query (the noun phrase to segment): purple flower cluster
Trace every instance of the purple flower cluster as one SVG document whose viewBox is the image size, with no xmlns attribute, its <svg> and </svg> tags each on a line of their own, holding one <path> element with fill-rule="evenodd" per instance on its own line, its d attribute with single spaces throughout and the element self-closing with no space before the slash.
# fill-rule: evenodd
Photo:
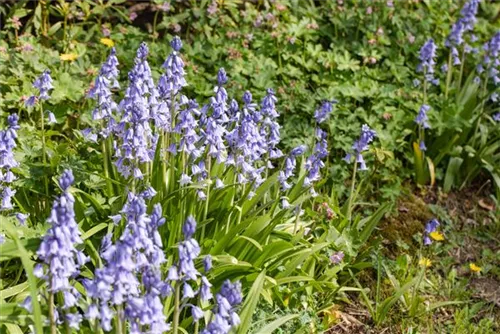
<svg viewBox="0 0 500 334">
<path fill-rule="evenodd" d="M 42 278 L 48 282 L 48 289 L 51 294 L 61 292 L 64 298 L 64 304 L 62 308 L 66 311 L 66 317 L 71 327 L 78 328 L 82 317 L 76 313 L 71 313 L 70 309 L 76 305 L 80 297 L 79 293 L 71 283 L 70 280 L 74 279 L 79 273 L 79 269 L 88 259 L 83 252 L 77 249 L 76 246 L 83 243 L 79 229 L 75 220 L 74 205 L 75 200 L 69 191 L 69 187 L 74 183 L 74 178 L 71 170 L 66 170 L 61 176 L 59 180 L 59 185 L 63 192 L 60 197 L 54 201 L 51 214 L 47 221 L 51 226 L 43 238 L 37 253 L 38 257 L 44 264 L 36 264 L 34 272 L 37 277 Z"/>
<path fill-rule="evenodd" d="M 362 126 L 360 138 L 353 144 L 352 148 L 354 153 L 348 153 L 344 159 L 345 160 L 350 163 L 353 154 L 354 154 L 357 163 L 359 163 L 359 170 L 366 170 L 368 169 L 361 152 L 368 150 L 368 146 L 374 139 L 377 135 L 375 131 L 371 129 L 368 125 L 365 124 Z"/>
<path fill-rule="evenodd" d="M 236 311 L 237 307 L 242 303 L 241 282 L 232 283 L 227 279 L 223 284 L 219 292 L 216 296 L 217 305 L 214 310 L 214 315 L 213 319 L 201 333 L 202 334 L 228 334 L 232 328 L 236 326 L 240 323 L 240 319 Z"/>
<path fill-rule="evenodd" d="M 435 85 L 439 84 L 439 79 L 434 78 L 434 68 L 436 63 L 435 60 L 437 47 L 433 39 L 429 39 L 422 47 L 419 54 L 420 63 L 417 68 L 417 72 L 424 72 L 425 78 L 426 81 L 430 82 Z"/>
<path fill-rule="evenodd" d="M 432 244 L 432 239 L 429 237 L 430 233 L 437 231 L 437 229 L 440 224 L 438 220 L 436 219 L 432 219 L 426 224 L 424 232 L 424 236 L 423 241 L 424 245 L 428 246 L 428 245 Z"/>
<path fill-rule="evenodd" d="M 31 107 L 35 105 L 38 99 L 45 100 L 49 100 L 49 91 L 53 88 L 52 83 L 52 79 L 50 75 L 50 70 L 46 70 L 34 81 L 33 85 L 39 92 L 38 96 L 34 95 L 30 96 L 25 102 L 26 107 Z"/>
<path fill-rule="evenodd" d="M 264 138 L 266 146 L 265 149 L 269 154 L 269 159 L 277 159 L 283 156 L 283 153 L 277 147 L 280 141 L 280 126 L 276 119 L 280 116 L 276 110 L 276 105 L 277 99 L 273 90 L 268 88 L 267 94 L 263 99 L 261 105 L 261 114 L 263 118 L 261 128 L 261 136 Z"/>
<path fill-rule="evenodd" d="M 325 165 L 323 161 L 328 155 L 329 153 L 327 149 L 327 133 L 318 127 L 316 130 L 316 143 L 312 155 L 307 158 L 306 162 L 305 167 L 308 173 L 304 180 L 304 186 L 311 186 L 313 182 L 318 181 L 321 177 L 320 171 Z"/>
<path fill-rule="evenodd" d="M 146 205 L 144 197 L 129 193 L 127 201 L 120 213 L 126 218 L 126 229 L 114 245 L 111 240 L 111 235 L 106 236 L 103 240 L 101 248 L 101 256 L 105 263 L 104 267 L 96 269 L 94 279 L 85 281 L 88 296 L 94 300 L 87 310 L 86 317 L 90 320 L 99 319 L 102 328 L 108 332 L 112 327 L 111 322 L 119 306 L 125 312 L 117 314 L 120 319 L 129 321 L 133 332 L 140 333 L 139 329 L 147 327 L 150 333 L 162 333 L 170 329 L 163 313 L 163 304 L 160 298 L 165 296 L 170 292 L 170 288 L 161 278 L 160 266 L 165 262 L 161 238 L 157 229 L 166 221 L 162 216 L 162 210 L 159 204 L 155 205 L 150 216 L 146 212 Z"/>
<path fill-rule="evenodd" d="M 9 210 L 13 208 L 12 202 L 12 198 L 15 194 L 15 190 L 11 189 L 10 185 L 16 178 L 11 169 L 16 167 L 20 164 L 15 159 L 13 150 L 16 146 L 17 130 L 20 128 L 18 124 L 19 118 L 17 114 L 12 114 L 7 117 L 8 126 L 7 129 L 0 131 L 0 181 L 1 201 L 0 210 Z"/>
<path fill-rule="evenodd" d="M 287 182 L 290 177 L 294 176 L 294 171 L 296 168 L 296 157 L 300 156 L 304 154 L 307 148 L 304 144 L 292 149 L 285 159 L 284 168 L 279 173 L 278 179 L 281 185 L 282 191 L 287 191 L 293 186 Z"/>
<path fill-rule="evenodd" d="M 179 57 L 179 52 L 182 47 L 182 43 L 179 37 L 175 36 L 170 44 L 173 50 L 164 63 L 162 67 L 165 69 L 165 73 L 160 78 L 158 84 L 158 89 L 160 96 L 164 99 L 170 99 L 176 95 L 177 95 L 180 90 L 187 85 L 185 78 L 184 63 L 180 56 Z"/>
<path fill-rule="evenodd" d="M 333 105 L 337 103 L 337 102 L 338 101 L 335 100 L 331 101 L 324 101 L 321 105 L 315 112 L 315 113 L 314 117 L 317 123 L 320 124 L 327 120 L 329 116 L 333 110 Z"/>
<path fill-rule="evenodd" d="M 418 113 L 415 119 L 415 121 L 421 129 L 426 129 L 430 128 L 430 126 L 428 122 L 428 118 L 427 113 L 431 108 L 429 105 L 423 104 L 420 108 Z M 425 142 L 422 139 L 419 144 L 419 146 L 422 151 L 426 150 Z"/>
<path fill-rule="evenodd" d="M 211 157 L 216 159 L 220 163 L 225 163 L 227 156 L 227 150 L 224 141 L 224 137 L 227 131 L 225 126 L 229 119 L 227 115 L 228 107 L 228 97 L 227 92 L 224 86 L 227 82 L 227 75 L 224 69 L 220 68 L 218 74 L 217 79 L 218 85 L 214 88 L 215 96 L 210 98 L 210 103 L 204 106 L 201 111 L 201 134 L 203 142 L 207 150 L 207 154 Z"/>
<path fill-rule="evenodd" d="M 99 75 L 95 80 L 94 86 L 89 90 L 88 97 L 97 100 L 97 105 L 92 114 L 93 120 L 102 122 L 101 126 L 102 126 L 100 133 L 103 138 L 107 138 L 112 132 L 115 126 L 115 121 L 113 113 L 117 111 L 117 106 L 112 97 L 111 88 L 119 88 L 118 78 L 119 72 L 117 68 L 118 62 L 115 48 L 112 48 L 109 56 L 106 61 L 101 67 Z"/>
<path fill-rule="evenodd" d="M 255 188 L 263 182 L 262 173 L 265 166 L 258 166 L 259 162 L 266 153 L 264 142 L 260 128 L 262 117 L 261 113 L 257 109 L 257 105 L 252 102 L 252 94 L 248 91 L 243 94 L 243 107 L 240 111 L 237 102 L 233 100 L 229 109 L 232 126 L 232 130 L 227 133 L 226 138 L 229 148 L 228 158 L 225 164 L 235 166 L 237 173 L 237 178 L 238 182 L 243 184 L 253 180 Z"/>
<path fill-rule="evenodd" d="M 497 32 L 491 39 L 491 40 L 484 44 L 483 48 L 484 52 L 483 61 L 477 67 L 478 74 L 483 72 L 487 70 L 487 76 L 492 79 L 494 84 L 498 86 L 500 83 L 500 32 Z"/>
<path fill-rule="evenodd" d="M 119 104 L 118 109 L 122 113 L 120 121 L 116 127 L 116 133 L 119 138 L 119 143 L 115 141 L 115 157 L 118 159 L 114 162 L 119 172 L 127 178 L 131 175 L 137 179 L 142 179 L 143 175 L 140 166 L 140 164 L 152 161 L 154 155 L 157 138 L 152 132 L 150 124 L 150 120 L 155 118 L 154 112 L 158 105 L 158 93 L 153 81 L 150 68 L 146 59 L 149 52 L 147 45 L 143 42 L 138 50 L 133 69 L 129 73 L 129 85 L 126 90 L 124 99 Z"/>
<path fill-rule="evenodd" d="M 453 58 L 453 65 L 457 65 L 461 64 L 458 48 L 463 44 L 464 46 L 464 51 L 467 53 L 474 50 L 467 43 L 464 44 L 464 35 L 465 34 L 470 31 L 473 31 L 475 24 L 477 20 L 476 17 L 480 0 L 471 0 L 465 4 L 461 11 L 461 16 L 453 26 L 446 40 L 445 45 L 451 49 L 451 53 Z M 475 35 L 471 34 L 470 39 L 473 43 L 476 39 Z"/>
</svg>

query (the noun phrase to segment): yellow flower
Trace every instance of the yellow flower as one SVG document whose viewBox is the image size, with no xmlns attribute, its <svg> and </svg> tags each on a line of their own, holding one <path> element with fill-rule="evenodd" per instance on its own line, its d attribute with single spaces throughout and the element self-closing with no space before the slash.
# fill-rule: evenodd
<svg viewBox="0 0 500 334">
<path fill-rule="evenodd" d="M 430 233 L 429 232 L 430 237 L 436 241 L 443 241 L 444 239 L 444 235 L 441 233 L 437 231 L 435 231 Z"/>
<path fill-rule="evenodd" d="M 109 47 L 113 47 L 114 45 L 114 41 L 108 38 L 102 38 L 101 37 L 100 42 L 103 44 Z"/>
<path fill-rule="evenodd" d="M 474 272 L 479 272 L 481 271 L 481 267 L 478 266 L 474 263 L 470 263 L 469 266 L 470 270 Z"/>
<path fill-rule="evenodd" d="M 72 53 L 69 54 L 61 54 L 59 58 L 63 61 L 73 61 L 77 59 L 79 55 Z"/>
<path fill-rule="evenodd" d="M 419 262 L 419 265 L 425 267 L 431 267 L 432 263 L 430 259 L 426 258 L 421 258 Z"/>
</svg>

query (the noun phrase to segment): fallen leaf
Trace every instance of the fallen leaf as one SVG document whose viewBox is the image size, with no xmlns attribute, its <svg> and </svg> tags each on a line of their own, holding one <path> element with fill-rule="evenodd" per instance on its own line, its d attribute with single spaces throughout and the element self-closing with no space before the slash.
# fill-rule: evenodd
<svg viewBox="0 0 500 334">
<path fill-rule="evenodd" d="M 494 205 L 488 204 L 484 199 L 480 199 L 478 203 L 480 207 L 489 211 L 493 211 L 494 209 Z"/>
</svg>

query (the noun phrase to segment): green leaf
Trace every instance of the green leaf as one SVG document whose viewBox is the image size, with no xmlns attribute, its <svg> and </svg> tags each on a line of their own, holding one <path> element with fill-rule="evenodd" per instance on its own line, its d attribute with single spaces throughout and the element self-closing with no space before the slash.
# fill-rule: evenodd
<svg viewBox="0 0 500 334">
<path fill-rule="evenodd" d="M 265 326 L 256 331 L 255 334 L 270 334 L 272 333 L 281 326 L 287 322 L 297 318 L 301 315 L 297 314 L 290 314 L 292 315 L 287 315 L 279 318 L 277 319 Z"/>
<path fill-rule="evenodd" d="M 252 317 L 259 300 L 263 287 L 266 275 L 266 271 L 264 270 L 259 274 L 257 278 L 254 282 L 249 292 L 248 293 L 242 308 L 240 315 L 241 322 L 237 329 L 236 333 L 241 334 L 247 334 L 251 325 L 252 321 Z"/>
<path fill-rule="evenodd" d="M 30 258 L 29 254 L 20 241 L 17 235 L 17 232 L 14 226 L 3 217 L 1 217 L 4 227 L 9 235 L 14 241 L 18 248 L 19 256 L 21 259 L 22 264 L 25 270 L 29 286 L 31 298 L 32 298 L 33 318 L 35 330 L 36 333 L 43 333 L 43 324 L 42 319 L 41 308 L 38 299 L 37 279 L 35 277 L 33 273 L 33 263 Z M 6 322 L 9 320 L 5 320 Z"/>
<path fill-rule="evenodd" d="M 108 227 L 109 224 L 105 223 L 101 223 L 101 224 L 95 226 L 90 229 L 84 233 L 83 234 L 81 238 L 83 239 L 81 240 L 85 240 L 89 238 L 100 231 Z"/>
<path fill-rule="evenodd" d="M 461 164 L 462 166 L 463 160 L 464 159 L 457 157 L 451 157 L 447 168 L 443 186 L 443 190 L 446 192 L 449 192 L 453 186 L 454 185 L 455 185 L 458 180 Z"/>
</svg>

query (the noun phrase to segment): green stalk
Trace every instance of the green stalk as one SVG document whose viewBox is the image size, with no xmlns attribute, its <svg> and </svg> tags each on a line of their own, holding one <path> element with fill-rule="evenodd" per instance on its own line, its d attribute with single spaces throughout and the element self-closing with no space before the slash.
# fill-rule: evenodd
<svg viewBox="0 0 500 334">
<path fill-rule="evenodd" d="M 351 186 L 351 188 L 348 203 L 347 213 L 347 217 L 349 221 L 351 220 L 352 208 L 353 203 L 352 203 L 354 195 L 355 184 L 357 168 L 357 162 L 355 159 L 354 163 L 352 179 Z"/>
<path fill-rule="evenodd" d="M 173 334 L 178 334 L 179 326 L 180 306 L 180 284 L 176 284 L 175 292 L 174 309 L 173 322 L 173 326 L 172 331 L 173 329 Z"/>
<path fill-rule="evenodd" d="M 445 99 L 447 99 L 448 98 L 449 88 L 451 82 L 452 74 L 452 68 L 453 70 L 452 63 L 452 55 L 450 51 L 448 62 L 448 69 L 446 81 L 445 95 Z"/>
<path fill-rule="evenodd" d="M 418 304 L 417 295 L 419 287 L 422 281 L 425 274 L 426 268 L 424 267 L 421 273 L 418 281 L 413 292 L 412 300 L 412 304 L 410 310 L 410 316 L 413 317 L 415 316 L 416 309 Z"/>
<path fill-rule="evenodd" d="M 109 161 L 106 146 L 106 141 L 102 139 L 101 144 L 102 153 L 104 165 L 104 173 L 108 190 L 108 196 L 111 197 L 113 196 L 113 186 L 110 179 L 109 170 Z"/>
<path fill-rule="evenodd" d="M 120 305 L 118 306 L 117 307 L 117 325 L 116 334 L 123 334 L 124 324 L 122 321 L 121 315 L 122 313 L 122 306 Z"/>
<path fill-rule="evenodd" d="M 207 219 L 208 215 L 209 200 L 210 192 L 210 183 L 208 183 L 207 186 L 206 192 L 206 197 L 204 209 L 203 220 L 204 221 Z M 209 180 L 211 181 L 211 157 L 212 156 L 208 155 L 207 160 L 207 175 Z M 203 239 L 205 235 L 205 223 L 202 227 L 201 241 Z M 228 223 L 229 225 L 229 220 Z"/>
<path fill-rule="evenodd" d="M 465 61 L 465 47 L 462 52 L 461 64 L 460 69 L 459 78 L 457 87 L 457 91 L 460 90 L 461 85 L 462 81 L 464 65 Z M 459 95 L 460 94 L 457 94 L 457 98 Z"/>
<path fill-rule="evenodd" d="M 43 106 L 40 100 L 40 106 L 41 126 L 41 130 L 42 150 L 42 161 L 45 169 L 46 159 L 46 152 L 45 133 L 44 114 L 43 110 Z M 44 179 L 45 193 L 47 197 L 49 195 L 48 182 L 48 181 L 46 173 L 44 173 Z"/>
<path fill-rule="evenodd" d="M 153 31 L 152 35 L 154 42 L 156 39 L 156 33 L 157 23 L 157 19 L 159 14 L 159 10 L 157 8 L 155 15 L 154 14 L 153 27 Z"/>
<path fill-rule="evenodd" d="M 484 113 L 485 104 L 486 100 L 487 93 L 487 85 L 489 80 L 489 76 L 486 74 L 483 86 L 481 92 L 482 97 L 480 113 L 479 113 L 474 132 L 473 134 L 472 145 L 474 147 L 476 140 L 477 137 L 477 133 L 479 129 L 481 120 Z M 485 72 L 485 73 L 489 73 L 489 65 L 488 67 Z"/>
<path fill-rule="evenodd" d="M 293 234 L 296 234 L 297 233 L 299 217 L 300 217 L 300 213 L 302 205 L 301 203 L 299 206 L 299 209 L 296 215 L 296 219 L 295 220 Z"/>
<path fill-rule="evenodd" d="M 377 281 L 376 292 L 375 309 L 377 313 L 378 311 L 378 307 L 380 299 L 381 277 L 381 262 L 379 249 L 377 249 Z"/>
<path fill-rule="evenodd" d="M 49 306 L 49 314 L 50 328 L 50 332 L 51 334 L 55 334 L 57 333 L 55 320 L 54 317 L 54 294 L 51 292 L 49 292 L 49 302 L 48 300 Z M 49 283 L 52 279 L 52 275 L 49 274 Z"/>
</svg>

